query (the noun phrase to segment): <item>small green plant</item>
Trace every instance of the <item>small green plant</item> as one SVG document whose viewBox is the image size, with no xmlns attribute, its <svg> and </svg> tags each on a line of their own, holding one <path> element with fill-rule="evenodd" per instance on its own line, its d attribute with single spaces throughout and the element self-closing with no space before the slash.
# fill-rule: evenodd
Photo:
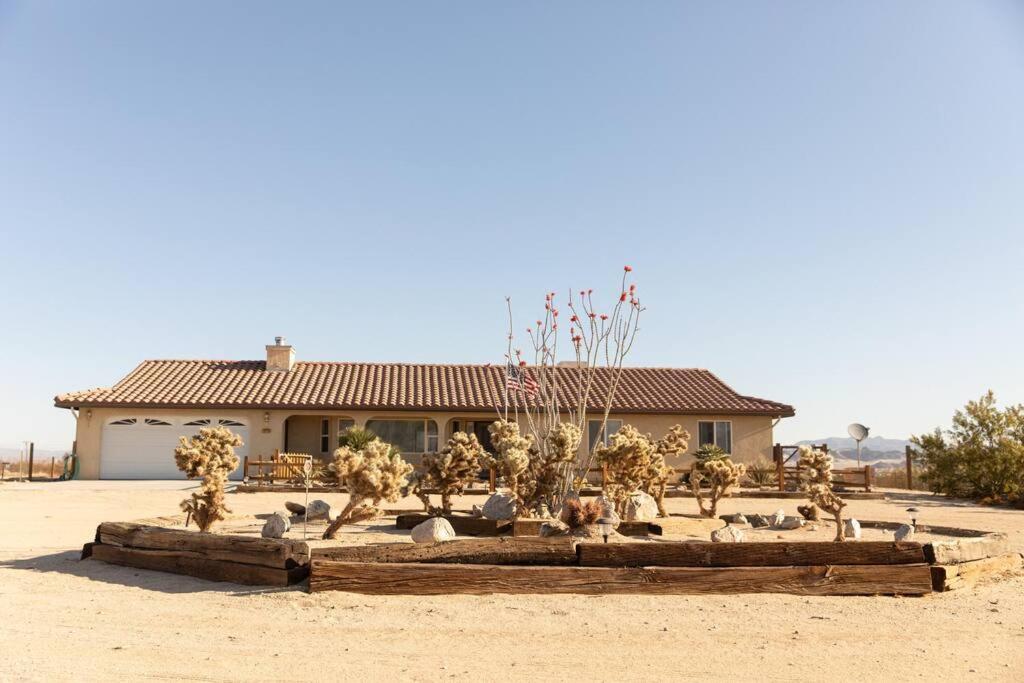
<svg viewBox="0 0 1024 683">
<path fill-rule="evenodd" d="M 713 460 L 719 460 L 727 458 L 728 454 L 721 448 L 714 444 L 703 444 L 695 452 L 697 463 L 702 465 L 707 462 Z"/>
<path fill-rule="evenodd" d="M 362 451 L 370 442 L 379 439 L 374 433 L 363 427 L 353 426 L 343 431 L 339 438 L 339 447 L 346 447 L 354 451 Z"/>
<path fill-rule="evenodd" d="M 775 465 L 771 462 L 763 458 L 757 458 L 754 462 L 748 465 L 746 475 L 747 479 L 755 486 L 769 486 L 777 482 L 777 471 Z"/>
<path fill-rule="evenodd" d="M 191 438 L 181 437 L 174 453 L 176 465 L 190 479 L 202 477 L 200 492 L 191 494 L 190 498 L 182 501 L 180 508 L 196 521 L 201 532 L 207 532 L 216 521 L 223 520 L 230 511 L 226 506 L 224 495 L 227 479 L 230 473 L 238 467 L 240 461 L 233 449 L 244 445 L 240 437 L 224 427 L 207 427 L 200 429 L 199 433 Z"/>
</svg>

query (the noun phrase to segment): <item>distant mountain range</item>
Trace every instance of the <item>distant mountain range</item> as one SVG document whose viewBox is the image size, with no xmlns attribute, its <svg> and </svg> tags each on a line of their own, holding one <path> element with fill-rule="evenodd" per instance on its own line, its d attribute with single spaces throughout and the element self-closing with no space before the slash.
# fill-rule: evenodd
<svg viewBox="0 0 1024 683">
<path fill-rule="evenodd" d="M 910 441 L 902 439 L 890 439 L 877 436 L 865 439 L 861 446 L 861 463 L 875 466 L 886 467 L 898 466 L 905 462 L 905 450 Z M 826 444 L 840 467 L 856 466 L 857 460 L 857 450 L 856 441 L 849 437 L 830 437 L 819 439 L 800 441 L 796 445 L 817 445 Z"/>
</svg>

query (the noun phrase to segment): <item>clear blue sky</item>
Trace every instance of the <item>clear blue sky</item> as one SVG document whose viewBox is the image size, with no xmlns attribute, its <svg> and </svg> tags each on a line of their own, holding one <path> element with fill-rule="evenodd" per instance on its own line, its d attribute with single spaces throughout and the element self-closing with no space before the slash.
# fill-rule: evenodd
<svg viewBox="0 0 1024 683">
<path fill-rule="evenodd" d="M 631 263 L 648 309 L 631 364 L 709 367 L 742 392 L 794 403 L 799 413 L 777 430 L 782 441 L 842 434 L 853 419 L 898 438 L 946 423 L 954 408 L 992 387 L 1003 401 L 1024 401 L 1024 4 L 1017 2 L 480 3 L 0 2 L 0 321 L 0 445 L 69 446 L 74 421 L 51 404 L 54 393 L 113 383 L 144 358 L 259 358 L 275 333 L 287 336 L 303 360 L 501 361 L 505 294 L 511 294 L 523 321 L 532 319 L 545 291 L 589 287 L 613 295 L 622 264 Z"/>
</svg>

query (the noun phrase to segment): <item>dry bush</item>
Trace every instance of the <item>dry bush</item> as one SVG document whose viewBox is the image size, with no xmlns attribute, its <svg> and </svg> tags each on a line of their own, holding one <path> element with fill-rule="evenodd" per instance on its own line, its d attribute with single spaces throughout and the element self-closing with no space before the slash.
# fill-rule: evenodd
<svg viewBox="0 0 1024 683">
<path fill-rule="evenodd" d="M 331 468 L 348 491 L 350 500 L 339 516 L 329 525 L 322 538 L 333 538 L 342 525 L 376 517 L 382 513 L 379 507 L 380 501 L 397 502 L 408 485 L 414 468 L 402 458 L 397 448 L 376 438 L 357 450 L 344 446 L 335 451 Z"/>
<path fill-rule="evenodd" d="M 199 433 L 191 438 L 181 437 L 174 453 L 176 465 L 190 480 L 202 476 L 202 484 L 199 493 L 195 493 L 181 503 L 181 509 L 195 520 L 201 531 L 207 532 L 215 521 L 223 520 L 229 511 L 225 504 L 224 493 L 228 475 L 238 467 L 240 461 L 233 449 L 243 445 L 241 438 L 225 427 L 208 427 L 200 429 Z"/>
<path fill-rule="evenodd" d="M 746 478 L 755 486 L 770 486 L 777 483 L 777 470 L 775 465 L 770 461 L 759 457 L 752 463 L 747 466 Z"/>
<path fill-rule="evenodd" d="M 595 524 L 602 516 L 602 506 L 596 499 L 584 503 L 578 498 L 568 498 L 563 502 L 560 519 L 572 530 Z"/>
<path fill-rule="evenodd" d="M 824 511 L 834 516 L 837 531 L 835 541 L 840 542 L 845 541 L 845 531 L 842 516 L 842 511 L 846 504 L 832 489 L 832 474 L 833 460 L 830 453 L 804 445 L 799 447 L 799 469 L 801 481 L 801 489 L 807 492 L 810 501 Z"/>
<path fill-rule="evenodd" d="M 733 463 L 729 457 L 709 459 L 694 464 L 690 473 L 690 485 L 699 507 L 700 513 L 703 517 L 713 518 L 717 517 L 717 504 L 721 498 L 728 497 L 731 493 L 731 488 L 738 485 L 740 478 L 746 473 L 745 465 Z M 706 482 L 710 486 L 706 505 L 702 485 Z"/>
<path fill-rule="evenodd" d="M 473 481 L 481 468 L 481 458 L 484 454 L 484 450 L 475 435 L 470 435 L 463 432 L 455 432 L 440 453 L 424 455 L 422 473 L 415 482 L 416 495 L 422 500 L 428 512 L 432 512 L 426 489 L 436 489 L 440 492 L 442 503 L 441 511 L 445 514 L 451 514 L 451 496 L 462 494 L 468 484 Z"/>
</svg>

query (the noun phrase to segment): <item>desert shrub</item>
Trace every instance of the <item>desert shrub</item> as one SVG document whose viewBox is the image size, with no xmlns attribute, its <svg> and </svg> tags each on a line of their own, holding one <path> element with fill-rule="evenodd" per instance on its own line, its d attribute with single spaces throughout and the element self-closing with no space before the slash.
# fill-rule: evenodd
<svg viewBox="0 0 1024 683">
<path fill-rule="evenodd" d="M 712 444 L 703 444 L 695 452 L 697 463 L 701 465 L 712 460 L 720 460 L 728 458 L 728 454 L 722 449 L 716 445 Z"/>
<path fill-rule="evenodd" d="M 595 524 L 602 515 L 602 506 L 600 502 L 596 500 L 591 500 L 585 503 L 578 498 L 569 498 L 563 503 L 560 515 L 561 520 L 572 530 Z"/>
<path fill-rule="evenodd" d="M 339 448 L 334 452 L 333 461 L 330 466 L 342 484 L 347 488 L 350 500 L 336 520 L 332 522 L 324 533 L 323 538 L 333 538 L 343 524 L 373 518 L 381 514 L 379 507 L 380 501 L 397 502 L 407 487 L 414 468 L 404 460 L 396 447 L 375 438 L 358 450 L 345 446 Z"/>
<path fill-rule="evenodd" d="M 1019 500 L 1024 493 L 1024 405 L 1011 406 L 1001 411 L 996 405 L 996 398 L 991 390 L 978 400 L 969 402 L 954 414 L 951 428 L 945 431 L 938 428 L 932 433 L 912 437 L 911 441 L 916 447 L 915 461 L 923 468 L 923 479 L 931 491 L 952 496 L 1012 501 Z"/>
<path fill-rule="evenodd" d="M 842 515 L 842 511 L 846 504 L 839 496 L 834 493 L 832 486 L 832 474 L 833 460 L 831 455 L 826 451 L 804 445 L 799 447 L 799 470 L 801 482 L 801 490 L 806 491 L 810 501 L 824 511 L 834 515 L 836 527 L 836 534 L 835 541 L 840 542 L 845 540 L 845 533 Z"/>
<path fill-rule="evenodd" d="M 729 457 L 713 457 L 694 463 L 690 471 L 689 484 L 694 495 L 697 500 L 700 513 L 703 517 L 713 518 L 717 517 L 717 505 L 720 499 L 731 495 L 732 487 L 737 486 L 741 477 L 746 473 L 745 465 L 733 463 Z M 701 486 L 706 483 L 710 487 L 705 503 L 705 494 Z"/>
<path fill-rule="evenodd" d="M 343 431 L 339 438 L 339 446 L 348 448 L 354 451 L 359 451 L 366 447 L 370 442 L 379 439 L 376 435 L 368 429 L 357 426 L 352 426 Z"/>
<path fill-rule="evenodd" d="M 746 474 L 747 478 L 753 485 L 760 486 L 768 486 L 777 483 L 777 470 L 775 464 L 763 458 L 757 458 L 754 462 L 748 465 Z"/>
<path fill-rule="evenodd" d="M 427 510 L 431 512 L 426 489 L 436 489 L 440 492 L 442 503 L 442 513 L 451 514 L 451 496 L 462 494 L 466 487 L 476 476 L 481 466 L 480 459 L 485 453 L 476 436 L 456 431 L 438 454 L 428 454 L 423 457 L 422 473 L 417 482 L 417 494 L 424 503 Z"/>
<path fill-rule="evenodd" d="M 202 484 L 199 493 L 192 493 L 190 498 L 181 502 L 181 509 L 195 520 L 201 531 L 207 532 L 214 522 L 223 520 L 230 511 L 226 506 L 224 495 L 227 478 L 239 465 L 239 459 L 233 449 L 244 445 L 240 437 L 224 427 L 200 428 L 199 433 L 191 438 L 181 437 L 174 453 L 176 465 L 190 480 L 202 476 Z"/>
</svg>

